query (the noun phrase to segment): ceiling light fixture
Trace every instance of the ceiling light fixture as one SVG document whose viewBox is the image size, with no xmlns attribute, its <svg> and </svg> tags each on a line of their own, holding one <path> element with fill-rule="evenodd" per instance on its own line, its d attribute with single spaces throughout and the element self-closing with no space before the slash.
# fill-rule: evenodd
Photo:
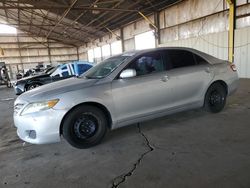
<svg viewBox="0 0 250 188">
<path fill-rule="evenodd" d="M 100 12 L 99 10 L 98 10 L 92 10 L 92 13 L 96 15 L 101 13 Z M 93 8 L 97 8 L 99 7 L 95 4 L 94 6 L 93 4 Z"/>
</svg>

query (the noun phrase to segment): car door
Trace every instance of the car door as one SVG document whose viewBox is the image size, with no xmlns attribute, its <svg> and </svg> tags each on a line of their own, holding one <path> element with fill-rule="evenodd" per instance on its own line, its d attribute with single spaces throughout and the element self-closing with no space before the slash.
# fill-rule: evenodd
<svg viewBox="0 0 250 188">
<path fill-rule="evenodd" d="M 69 64 L 65 64 L 65 65 L 66 66 L 62 67 L 61 72 L 62 77 L 66 78 L 71 77 L 73 73 L 72 72 L 72 65 L 74 64 L 70 63 Z"/>
<path fill-rule="evenodd" d="M 168 79 L 167 84 L 173 88 L 174 96 L 172 105 L 176 108 L 181 107 L 187 105 L 202 103 L 204 99 L 204 97 L 207 87 L 213 78 L 212 66 L 199 56 L 189 51 L 185 50 L 166 50 L 164 54 L 167 66 L 168 72 L 167 70 Z"/>
<path fill-rule="evenodd" d="M 147 53 L 137 58 L 130 63 L 128 65 L 125 69 L 132 69 L 136 70 L 137 76 L 132 78 L 123 79 L 119 78 L 113 80 L 112 85 L 112 93 L 115 109 L 116 115 L 118 122 L 124 122 L 133 119 L 139 118 L 161 112 L 169 106 L 171 106 L 172 101 L 173 97 L 172 88 L 166 84 L 167 79 L 166 74 L 166 67 L 162 56 L 162 52 L 150 52 L 152 53 Z"/>
</svg>

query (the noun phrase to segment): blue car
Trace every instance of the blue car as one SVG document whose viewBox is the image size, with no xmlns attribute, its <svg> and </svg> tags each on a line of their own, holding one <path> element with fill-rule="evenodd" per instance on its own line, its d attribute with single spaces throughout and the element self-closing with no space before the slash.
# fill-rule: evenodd
<svg viewBox="0 0 250 188">
<path fill-rule="evenodd" d="M 43 74 L 24 78 L 17 81 L 14 85 L 14 87 L 16 95 L 19 95 L 24 92 L 46 84 L 65 79 L 75 76 L 78 76 L 82 74 L 94 66 L 90 63 L 85 61 L 75 61 L 73 62 L 72 62 L 60 65 Z"/>
</svg>

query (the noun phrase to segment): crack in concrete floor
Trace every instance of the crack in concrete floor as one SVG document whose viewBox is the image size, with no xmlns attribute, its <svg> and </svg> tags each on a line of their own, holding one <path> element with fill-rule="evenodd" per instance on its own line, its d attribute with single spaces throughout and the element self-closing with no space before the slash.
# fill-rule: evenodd
<svg viewBox="0 0 250 188">
<path fill-rule="evenodd" d="M 127 180 L 128 177 L 132 176 L 134 172 L 141 163 L 143 159 L 147 154 L 151 153 L 155 149 L 152 145 L 147 137 L 141 130 L 140 123 L 138 123 L 137 126 L 139 134 L 142 136 L 148 149 L 142 154 L 140 156 L 133 165 L 133 167 L 126 173 L 116 177 L 113 179 L 111 188 L 117 188 L 123 183 Z"/>
</svg>

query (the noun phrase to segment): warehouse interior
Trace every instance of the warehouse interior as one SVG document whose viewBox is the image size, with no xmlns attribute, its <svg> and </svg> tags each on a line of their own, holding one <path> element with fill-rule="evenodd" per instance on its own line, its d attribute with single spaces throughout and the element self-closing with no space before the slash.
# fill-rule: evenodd
<svg viewBox="0 0 250 188">
<path fill-rule="evenodd" d="M 88 61 L 95 65 L 112 56 L 125 52 L 162 47 L 186 47 L 196 49 L 236 65 L 240 83 L 238 91 L 229 99 L 224 111 L 215 115 L 199 110 L 185 112 L 145 122 L 138 125 L 133 125 L 112 131 L 102 144 L 86 150 L 78 150 L 71 147 L 64 141 L 56 144 L 36 145 L 25 143 L 18 139 L 13 123 L 13 104 L 16 97 L 11 87 L 0 86 L 0 187 L 140 187 L 250 187 L 250 181 L 250 129 L 249 125 L 250 101 L 250 0 L 244 0 L 128 0 L 30 0 L 0 0 L 0 62 L 4 63 L 10 83 L 15 82 L 18 73 L 39 66 L 48 67 L 75 61 Z"/>
<path fill-rule="evenodd" d="M 98 62 L 110 56 L 126 51 L 137 49 L 149 48 L 165 46 L 182 46 L 194 48 L 205 52 L 225 60 L 229 58 L 229 5 L 226 0 L 217 1 L 215 0 L 207 2 L 201 1 L 161 1 L 157 2 L 145 1 L 137 1 L 133 3 L 128 1 L 118 1 L 84 2 L 78 1 L 70 3 L 65 1 L 63 5 L 58 2 L 40 1 L 23 1 L 5 1 L 1 3 L 1 24 L 13 27 L 17 29 L 17 33 L 0 36 L 0 41 L 3 52 L 0 57 L 1 62 L 5 62 L 12 78 L 18 70 L 27 69 L 41 63 L 45 65 L 52 64 L 74 60 L 86 60 Z M 238 0 L 235 4 L 234 35 L 234 61 L 237 65 L 240 77 L 245 78 L 250 78 L 250 69 L 248 63 L 249 55 L 249 4 L 247 0 Z M 141 41 L 148 39 L 147 45 L 141 45 Z"/>
</svg>

